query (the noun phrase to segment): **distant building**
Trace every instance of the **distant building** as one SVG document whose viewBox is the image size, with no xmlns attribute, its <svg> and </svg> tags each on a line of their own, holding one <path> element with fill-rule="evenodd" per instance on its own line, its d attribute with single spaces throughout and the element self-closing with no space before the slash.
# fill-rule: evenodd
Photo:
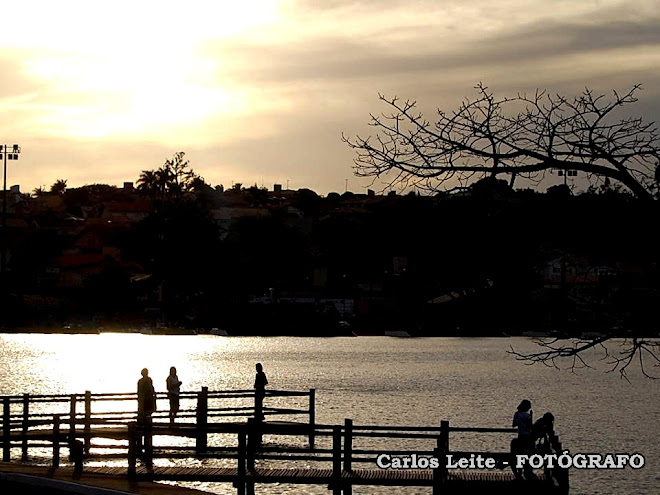
<svg viewBox="0 0 660 495">
<path fill-rule="evenodd" d="M 146 218 L 149 214 L 151 210 L 149 202 L 145 200 L 138 201 L 129 201 L 125 202 L 113 201 L 105 203 L 101 217 L 107 220 L 132 223 L 138 222 Z"/>
<path fill-rule="evenodd" d="M 219 207 L 211 210 L 211 215 L 214 222 L 220 227 L 224 229 L 229 229 L 237 221 L 243 218 L 251 217 L 254 218 L 262 218 L 270 216 L 270 212 L 266 208 L 256 207 Z"/>
<path fill-rule="evenodd" d="M 585 284 L 597 284 L 606 280 L 610 280 L 618 274 L 617 269 L 607 266 L 597 266 L 590 264 L 586 258 L 573 256 L 566 256 L 566 259 L 559 257 L 547 262 L 542 271 L 543 280 L 546 288 L 560 288 L 562 281 L 562 270 L 564 273 L 564 279 L 566 284 L 574 285 Z"/>
<path fill-rule="evenodd" d="M 99 253 L 91 253 L 89 254 L 75 254 L 63 255 L 56 258 L 53 265 L 48 271 L 55 280 L 55 285 L 64 288 L 82 288 L 89 277 L 100 274 L 106 265 L 106 255 Z"/>
<path fill-rule="evenodd" d="M 51 210 L 57 212 L 62 212 L 66 209 L 62 195 L 48 192 L 44 192 L 35 197 L 30 199 L 29 206 L 31 211 L 36 213 Z"/>
</svg>

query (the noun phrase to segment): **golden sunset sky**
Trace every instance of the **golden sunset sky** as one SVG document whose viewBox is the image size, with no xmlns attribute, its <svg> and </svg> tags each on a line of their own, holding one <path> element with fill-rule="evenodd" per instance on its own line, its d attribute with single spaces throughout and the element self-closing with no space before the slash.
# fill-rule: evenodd
<svg viewBox="0 0 660 495">
<path fill-rule="evenodd" d="M 193 169 L 213 185 L 238 183 L 271 187 L 273 183 L 289 184 L 292 189 L 308 187 L 322 194 L 346 189 L 363 193 L 369 181 L 352 177 L 352 152 L 341 140 L 341 133 L 368 135 L 368 114 L 387 110 L 377 100 L 378 93 L 418 100 L 421 110 L 454 109 L 480 80 L 500 97 L 541 88 L 574 96 L 587 86 L 599 92 L 626 91 L 635 83 L 644 84 L 635 112 L 649 120 L 660 120 L 660 3 L 656 0 L 547 1 L 493 0 L 367 0 L 155 1 L 23 0 L 3 3 L 0 28 L 0 143 L 22 146 L 20 161 L 8 163 L 8 185 L 20 184 L 24 193 L 65 178 L 70 188 L 98 182 L 120 185 L 125 181 L 136 181 L 141 170 L 157 168 L 177 151 L 185 151 Z"/>
</svg>

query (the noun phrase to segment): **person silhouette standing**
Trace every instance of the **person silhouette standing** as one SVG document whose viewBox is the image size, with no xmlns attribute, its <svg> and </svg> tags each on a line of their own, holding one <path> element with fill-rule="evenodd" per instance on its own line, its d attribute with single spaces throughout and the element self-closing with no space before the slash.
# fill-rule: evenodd
<svg viewBox="0 0 660 495">
<path fill-rule="evenodd" d="M 142 377 L 138 382 L 137 386 L 138 402 L 138 423 L 146 423 L 151 421 L 151 416 L 156 409 L 156 395 L 152 380 L 148 375 L 148 369 L 144 368 L 141 372 Z"/>
<path fill-rule="evenodd" d="M 170 424 L 173 425 L 175 421 L 176 414 L 178 413 L 180 405 L 180 387 L 182 384 L 177 375 L 176 367 L 171 367 L 169 376 L 167 377 L 166 382 L 168 397 L 170 404 L 170 413 L 169 411 Z"/>
<path fill-rule="evenodd" d="M 511 442 L 511 450 L 512 454 L 528 454 L 533 450 L 534 440 L 532 433 L 533 421 L 532 417 L 531 402 L 526 399 L 521 401 L 513 418 L 512 426 L 518 428 L 518 437 Z M 534 477 L 531 468 L 527 462 L 523 469 L 526 478 L 530 478 Z M 517 463 L 513 462 L 512 468 L 517 478 L 522 478 L 522 473 L 515 467 Z"/>
<path fill-rule="evenodd" d="M 522 443 L 530 443 L 533 423 L 532 419 L 531 402 L 525 398 L 519 405 L 516 412 L 513 417 L 512 426 L 518 428 L 518 438 L 522 440 Z"/>
<path fill-rule="evenodd" d="M 147 452 L 146 461 L 148 467 L 151 466 L 151 456 L 152 438 L 151 433 L 152 415 L 156 408 L 156 396 L 152 380 L 148 375 L 148 368 L 143 368 L 141 372 L 142 378 L 138 381 L 137 386 L 138 412 L 137 417 L 138 427 L 143 428 L 144 438 L 144 446 Z M 140 435 L 140 445 L 142 442 L 142 435 Z"/>
<path fill-rule="evenodd" d="M 265 418 L 263 414 L 263 399 L 265 395 L 265 388 L 268 383 L 267 377 L 263 371 L 263 367 L 261 363 L 256 363 L 256 369 L 257 373 L 256 373 L 254 385 L 255 391 L 255 418 L 259 421 L 263 421 Z"/>
</svg>

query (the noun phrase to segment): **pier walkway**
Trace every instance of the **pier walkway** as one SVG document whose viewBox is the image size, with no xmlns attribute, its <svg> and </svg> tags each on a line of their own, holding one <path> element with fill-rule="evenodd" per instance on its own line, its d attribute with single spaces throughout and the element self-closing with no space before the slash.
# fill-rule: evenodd
<svg viewBox="0 0 660 495">
<path fill-rule="evenodd" d="M 183 398 L 188 403 L 174 426 L 168 423 L 167 413 L 156 413 L 151 424 L 138 424 L 134 413 L 117 405 L 127 401 L 137 404 L 136 394 L 23 395 L 2 397 L 2 458 L 0 482 L 4 473 L 32 474 L 36 476 L 83 481 L 109 479 L 122 483 L 121 491 L 136 493 L 141 484 L 157 481 L 193 481 L 231 483 L 239 495 L 254 494 L 255 484 L 270 483 L 324 485 L 335 494 L 351 494 L 354 485 L 431 487 L 433 494 L 514 493 L 568 494 L 568 471 L 560 469 L 538 471 L 533 480 L 517 480 L 507 466 L 513 462 L 510 452 L 485 452 L 450 449 L 450 434 L 487 435 L 506 435 L 505 446 L 516 431 L 510 428 L 452 427 L 447 420 L 436 426 L 414 426 L 356 425 L 349 419 L 338 425 L 317 424 L 315 418 L 315 391 L 268 391 L 261 410 L 253 390 L 211 391 L 204 388 L 198 392 L 187 392 Z M 379 469 L 375 459 L 384 454 L 395 456 L 413 456 L 440 459 L 439 466 L 427 469 Z M 449 454 L 456 460 L 480 456 L 497 460 L 499 469 L 464 470 L 448 469 L 444 461 Z M 562 445 L 552 432 L 539 447 L 543 453 L 561 453 Z M 68 450 L 69 462 L 61 467 L 61 449 Z M 12 451 L 20 451 L 20 463 L 12 462 Z"/>
</svg>

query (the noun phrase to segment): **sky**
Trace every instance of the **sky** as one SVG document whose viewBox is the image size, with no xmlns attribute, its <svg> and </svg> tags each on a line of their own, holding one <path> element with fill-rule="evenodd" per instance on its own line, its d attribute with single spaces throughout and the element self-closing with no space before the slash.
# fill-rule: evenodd
<svg viewBox="0 0 660 495">
<path fill-rule="evenodd" d="M 21 145 L 20 161 L 8 161 L 7 185 L 20 184 L 23 193 L 65 179 L 70 188 L 95 183 L 119 184 L 137 180 L 141 171 L 158 168 L 177 151 L 184 151 L 193 169 L 210 184 L 272 187 L 276 182 L 292 189 L 309 188 L 319 193 L 384 189 L 386 183 L 353 176 L 353 152 L 341 141 L 342 134 L 368 136 L 369 114 L 386 111 L 377 94 L 417 100 L 420 109 L 429 115 L 437 108 L 452 110 L 482 82 L 499 97 L 537 89 L 573 96 L 588 86 L 598 92 L 627 91 L 636 83 L 644 85 L 633 113 L 653 122 L 660 119 L 660 3 L 656 0 L 500 0 L 257 0 L 227 1 L 221 0 L 153 1 L 23 0 L 3 5 L 0 35 L 0 144 Z"/>
</svg>

